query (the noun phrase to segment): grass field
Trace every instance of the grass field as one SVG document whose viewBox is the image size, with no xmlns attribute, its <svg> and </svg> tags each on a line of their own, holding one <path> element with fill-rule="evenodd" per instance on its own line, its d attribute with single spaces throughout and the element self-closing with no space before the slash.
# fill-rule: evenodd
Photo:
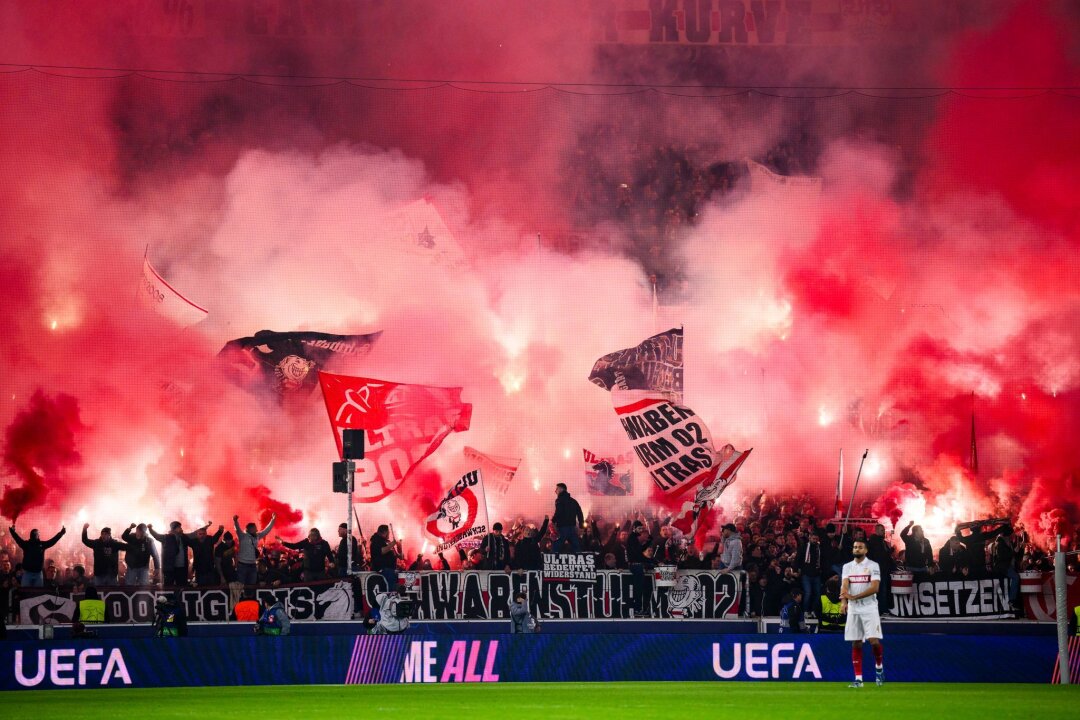
<svg viewBox="0 0 1080 720">
<path fill-rule="evenodd" d="M 671 683 L 553 683 L 486 685 L 447 685 L 303 686 L 37 691 L 10 692 L 0 699 L 0 717 L 32 720 L 143 717 L 161 720 L 168 718 L 252 718 L 287 718 L 294 720 L 361 717 L 378 713 L 387 718 L 460 718 L 464 720 L 547 718 L 596 720 L 635 711 L 651 713 L 637 717 L 776 719 L 865 717 L 871 719 L 938 717 L 950 720 L 1004 720 L 1015 718 L 1046 720 L 1080 717 L 1080 686 L 947 684 L 889 684 L 854 690 L 838 683 Z"/>
</svg>

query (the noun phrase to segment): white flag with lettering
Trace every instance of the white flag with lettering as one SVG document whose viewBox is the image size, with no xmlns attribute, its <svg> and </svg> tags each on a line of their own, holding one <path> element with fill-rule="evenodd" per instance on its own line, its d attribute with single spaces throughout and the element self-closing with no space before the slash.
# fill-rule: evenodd
<svg viewBox="0 0 1080 720">
<path fill-rule="evenodd" d="M 140 285 L 140 296 L 142 303 L 178 325 L 185 327 L 198 323 L 207 317 L 208 311 L 185 297 L 164 280 L 145 257 Z"/>
</svg>

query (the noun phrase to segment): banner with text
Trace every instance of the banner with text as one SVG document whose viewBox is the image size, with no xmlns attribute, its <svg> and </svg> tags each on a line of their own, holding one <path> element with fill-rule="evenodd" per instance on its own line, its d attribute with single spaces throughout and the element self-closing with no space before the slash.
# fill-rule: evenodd
<svg viewBox="0 0 1080 720">
<path fill-rule="evenodd" d="M 595 633 L 549 633 L 519 635 L 467 632 L 460 635 L 300 635 L 272 640 L 262 637 L 193 637 L 178 643 L 146 638 L 0 643 L 0 690 L 124 687 L 215 686 L 410 683 L 750 681 L 848 682 L 851 672 L 850 644 L 838 635 L 784 635 L 689 633 L 643 633 L 632 636 Z M 889 638 L 890 682 L 1048 683 L 1053 673 L 1056 643 L 1053 636 L 895 635 Z M 553 658 L 593 659 L 589 661 L 553 662 Z"/>
<path fill-rule="evenodd" d="M 503 572 L 471 570 L 467 571 L 430 571 L 417 573 L 419 583 L 406 586 L 406 594 L 416 601 L 418 620 L 509 619 L 510 602 L 517 591 L 526 593 L 531 613 L 539 619 L 600 619 L 642 617 L 714 620 L 737 617 L 740 606 L 740 576 L 712 571 L 680 571 L 673 587 L 656 587 L 651 574 L 636 577 L 626 571 L 594 571 L 594 580 L 549 581 L 541 571 Z M 346 580 L 256 589 L 257 599 L 268 606 L 280 600 L 293 620 L 345 620 L 377 604 L 374 596 L 387 590 L 386 580 L 381 574 L 366 572 L 355 575 L 355 585 Z M 100 589 L 106 605 L 106 623 L 152 623 L 157 596 L 172 594 L 157 589 L 116 587 Z M 34 606 L 39 610 L 23 617 L 24 624 L 70 624 L 75 605 L 68 597 L 28 588 L 17 591 L 21 606 L 28 614 Z M 227 621 L 231 610 L 230 589 L 224 587 L 180 590 L 180 594 L 189 621 Z"/>
<path fill-rule="evenodd" d="M 462 387 L 449 388 L 397 383 L 381 380 L 319 372 L 319 378 L 328 414 L 340 455 L 342 448 L 341 431 L 346 428 L 365 430 L 365 458 L 356 462 L 354 502 L 375 503 L 394 492 L 408 477 L 418 464 L 436 450 L 450 433 L 469 430 L 473 405 L 461 401 Z"/>
<path fill-rule="evenodd" d="M 590 552 L 573 552 L 569 553 L 543 553 L 543 574 L 546 582 L 593 582 L 596 578 L 596 553 Z"/>
<path fill-rule="evenodd" d="M 436 512 L 428 517 L 425 524 L 425 531 L 435 542 L 435 553 L 441 553 L 448 549 L 458 547 L 475 547 L 490 530 L 487 503 L 483 477 L 479 470 L 474 470 L 462 476 L 447 493 L 439 505 Z"/>
<path fill-rule="evenodd" d="M 139 297 L 142 304 L 182 327 L 187 327 L 203 320 L 209 315 L 208 310 L 193 302 L 178 291 L 164 279 L 150 263 L 148 259 L 144 258 Z"/>
<path fill-rule="evenodd" d="M 981 579 L 946 580 L 914 582 L 912 594 L 892 594 L 892 605 L 891 612 L 894 616 L 904 618 L 956 618 L 979 619 L 1009 618 L 1015 615 L 1010 610 L 1007 577 L 992 577 Z"/>
</svg>

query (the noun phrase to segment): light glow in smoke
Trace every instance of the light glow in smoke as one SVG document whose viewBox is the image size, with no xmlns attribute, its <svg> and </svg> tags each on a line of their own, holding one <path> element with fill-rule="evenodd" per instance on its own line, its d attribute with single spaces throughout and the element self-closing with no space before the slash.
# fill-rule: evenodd
<svg viewBox="0 0 1080 720">
<path fill-rule="evenodd" d="M 833 423 L 835 419 L 834 415 L 824 406 L 820 406 L 818 410 L 818 424 L 823 427 L 827 427 Z"/>
<path fill-rule="evenodd" d="M 870 453 L 867 458 L 864 468 L 864 472 L 867 477 L 877 477 L 882 472 L 883 462 L 876 453 Z"/>
</svg>

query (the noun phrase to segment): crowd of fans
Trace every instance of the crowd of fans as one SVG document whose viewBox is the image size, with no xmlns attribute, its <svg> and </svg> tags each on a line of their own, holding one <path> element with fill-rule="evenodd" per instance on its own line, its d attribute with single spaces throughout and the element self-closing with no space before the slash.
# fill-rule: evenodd
<svg viewBox="0 0 1080 720">
<path fill-rule="evenodd" d="M 916 578 L 977 578 L 993 574 L 1010 578 L 1010 601 L 1017 603 L 1021 570 L 1051 570 L 1052 559 L 1030 539 L 1022 525 L 1000 518 L 961 524 L 939 549 L 932 546 L 919 526 L 909 522 L 891 534 L 883 524 L 853 524 L 845 531 L 840 520 L 821 521 L 810 497 L 771 498 L 764 493 L 734 506 L 731 520 L 707 535 L 701 550 L 657 511 L 628 513 L 616 518 L 585 517 L 577 501 L 560 484 L 554 513 L 537 524 L 522 517 L 492 524 L 492 531 L 473 545 L 448 553 L 407 555 L 385 524 L 369 537 L 352 537 L 354 571 L 369 570 L 391 575 L 404 571 L 471 569 L 501 571 L 542 570 L 544 552 L 578 550 L 596 553 L 597 568 L 643 574 L 658 565 L 745 573 L 745 609 L 750 616 L 777 616 L 795 588 L 802 591 L 808 613 L 821 613 L 821 595 L 838 595 L 840 567 L 851 559 L 855 540 L 867 541 L 869 558 L 882 566 L 883 587 L 878 596 L 883 614 L 889 610 L 889 573 L 903 567 Z M 162 534 L 149 525 L 131 524 L 117 540 L 106 526 L 93 538 L 84 524 L 79 549 L 54 550 L 66 529 L 45 540 L 34 529 L 23 535 L 13 525 L 0 540 L 0 584 L 7 590 L 23 585 L 82 595 L 87 588 L 112 586 L 211 587 L 237 583 L 250 588 L 322 581 L 346 574 L 349 534 L 342 523 L 332 544 L 314 528 L 299 542 L 288 542 L 273 534 L 274 516 L 262 528 L 234 517 L 230 528 L 208 524 L 187 533 L 178 521 Z"/>
</svg>

